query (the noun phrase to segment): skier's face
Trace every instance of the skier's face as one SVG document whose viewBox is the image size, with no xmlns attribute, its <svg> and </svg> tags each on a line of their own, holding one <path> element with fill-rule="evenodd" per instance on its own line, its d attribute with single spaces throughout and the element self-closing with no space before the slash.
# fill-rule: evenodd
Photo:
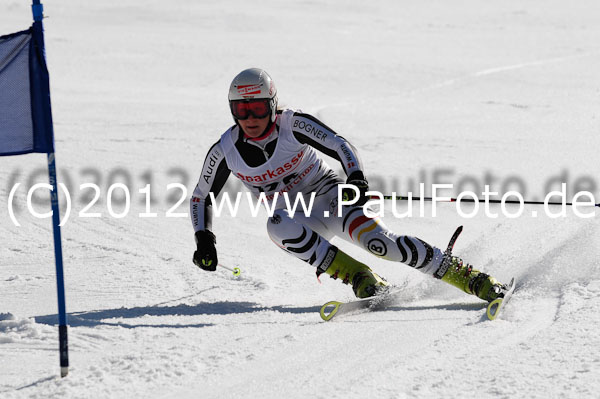
<svg viewBox="0 0 600 399">
<path fill-rule="evenodd" d="M 263 118 L 256 118 L 251 114 L 247 119 L 243 120 L 238 120 L 238 122 L 241 127 L 246 135 L 252 138 L 259 137 L 265 130 L 269 122 L 270 115 Z"/>
</svg>

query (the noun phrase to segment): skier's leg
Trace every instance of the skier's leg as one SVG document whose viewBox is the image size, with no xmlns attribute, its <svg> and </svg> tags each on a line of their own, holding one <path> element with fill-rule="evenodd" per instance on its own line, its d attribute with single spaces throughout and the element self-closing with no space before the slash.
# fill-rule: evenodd
<svg viewBox="0 0 600 399">
<path fill-rule="evenodd" d="M 296 257 L 314 266 L 319 266 L 324 260 L 331 245 L 321 234 L 319 234 L 305 223 L 298 222 L 290 217 L 287 211 L 283 209 L 279 209 L 274 212 L 273 216 L 268 219 L 267 225 L 267 229 L 269 236 L 274 243 L 281 248 Z"/>
<path fill-rule="evenodd" d="M 439 249 L 416 237 L 404 235 L 398 235 L 391 231 L 387 227 L 379 217 L 370 217 L 366 216 L 362 207 L 343 207 L 341 217 L 332 218 L 330 228 L 335 231 L 337 236 L 362 248 L 374 255 L 387 260 L 404 263 L 426 274 L 433 275 L 442 262 L 443 252 Z"/>
<path fill-rule="evenodd" d="M 385 259 L 404 263 L 426 274 L 435 275 L 442 263 L 444 255 L 441 250 L 416 237 L 398 235 L 387 228 L 380 218 L 368 218 L 361 207 L 350 207 L 343 210 L 342 217 L 337 219 L 333 225 L 341 238 L 360 246 L 376 256 Z M 471 265 L 465 265 L 459 257 L 452 257 L 450 266 L 441 279 L 469 294 L 473 294 L 484 300 L 491 301 L 502 294 L 502 285 L 494 278 L 477 270 L 473 269 Z"/>
<path fill-rule="evenodd" d="M 336 279 L 340 277 L 345 284 L 352 284 L 353 290 L 356 296 L 361 298 L 374 295 L 379 287 L 386 286 L 386 282 L 365 265 L 357 261 L 340 250 L 329 242 L 325 237 L 309 227 L 308 223 L 301 223 L 300 221 L 309 222 L 305 217 L 298 217 L 298 221 L 291 218 L 286 210 L 281 209 L 276 211 L 268 221 L 267 226 L 268 233 L 272 241 L 278 246 L 292 255 L 316 267 L 316 274 L 326 273 Z"/>
</svg>

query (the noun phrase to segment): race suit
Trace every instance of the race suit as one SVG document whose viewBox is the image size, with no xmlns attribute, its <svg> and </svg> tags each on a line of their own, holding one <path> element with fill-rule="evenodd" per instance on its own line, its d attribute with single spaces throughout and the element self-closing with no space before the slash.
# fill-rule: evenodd
<svg viewBox="0 0 600 399">
<path fill-rule="evenodd" d="M 405 263 L 427 274 L 432 274 L 439 266 L 443 256 L 440 250 L 415 237 L 397 235 L 389 230 L 379 218 L 366 217 L 360 206 L 343 206 L 342 215 L 338 217 L 338 185 L 344 181 L 328 166 L 319 153 L 325 154 L 339 161 L 346 175 L 364 177 L 362 164 L 356 150 L 349 142 L 311 115 L 288 109 L 278 112 L 273 132 L 263 138 L 257 139 L 247 138 L 237 125 L 228 129 L 210 149 L 206 157 L 200 177 L 190 202 L 191 218 L 195 231 L 212 229 L 212 205 L 209 193 L 213 193 L 216 198 L 231 173 L 242 181 L 243 185 L 257 197 L 262 193 L 276 210 L 267 222 L 267 232 L 275 244 L 292 255 L 324 271 L 330 262 L 334 248 L 329 241 L 334 235 L 361 247 L 378 257 Z M 292 204 L 297 195 L 303 195 L 308 200 L 311 193 L 315 193 L 314 205 L 309 216 L 298 210 L 292 216 L 285 203 L 283 193 L 287 193 Z"/>
</svg>

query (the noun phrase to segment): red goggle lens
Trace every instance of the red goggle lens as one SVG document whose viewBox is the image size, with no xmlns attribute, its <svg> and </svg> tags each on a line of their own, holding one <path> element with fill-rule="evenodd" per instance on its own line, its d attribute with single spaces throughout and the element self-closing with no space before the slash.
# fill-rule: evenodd
<svg viewBox="0 0 600 399">
<path fill-rule="evenodd" d="M 260 99 L 262 100 L 246 101 L 233 101 L 230 103 L 231 111 L 233 115 L 236 119 L 244 120 L 248 118 L 252 114 L 256 118 L 260 119 L 268 116 L 271 112 L 269 99 Z"/>
</svg>

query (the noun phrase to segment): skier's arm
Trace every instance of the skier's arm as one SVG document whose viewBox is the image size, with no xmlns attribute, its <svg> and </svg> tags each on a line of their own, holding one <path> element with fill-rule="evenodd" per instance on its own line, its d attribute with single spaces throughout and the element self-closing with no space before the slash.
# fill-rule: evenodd
<svg viewBox="0 0 600 399">
<path fill-rule="evenodd" d="M 359 198 L 356 204 L 361 205 L 367 202 L 368 198 L 365 194 L 368 190 L 368 183 L 363 172 L 362 163 L 354 146 L 341 136 L 337 135 L 334 131 L 314 117 L 310 115 L 296 112 L 292 118 L 292 130 L 295 138 L 301 143 L 308 144 L 327 155 L 338 160 L 342 165 L 347 176 L 347 183 L 355 186 L 359 193 Z M 352 200 L 355 195 L 355 191 L 348 189 L 344 189 L 344 195 L 346 200 Z"/>
<path fill-rule="evenodd" d="M 360 171 L 360 174 L 364 178 L 362 171 L 362 163 L 355 147 L 345 139 L 316 118 L 308 114 L 296 112 L 292 117 L 292 130 L 295 138 L 301 143 L 309 145 L 340 162 L 347 176 L 349 176 L 354 173 L 355 177 Z"/>
<path fill-rule="evenodd" d="M 195 232 L 195 237 L 197 248 L 193 256 L 193 262 L 203 270 L 212 271 L 216 270 L 218 262 L 217 252 L 215 247 L 216 241 L 215 235 L 211 232 L 212 222 L 211 212 L 212 206 L 210 192 L 216 197 L 223 187 L 230 173 L 222 149 L 218 141 L 209 151 L 206 157 L 200 178 L 192 196 L 190 202 L 190 206 L 192 222 Z"/>
<path fill-rule="evenodd" d="M 209 193 L 213 192 L 215 199 L 225 184 L 230 173 L 220 142 L 217 142 L 211 147 L 206 156 L 200 177 L 190 200 L 190 213 L 193 227 L 195 232 L 203 230 L 211 230 L 212 226 L 212 205 Z"/>
</svg>

